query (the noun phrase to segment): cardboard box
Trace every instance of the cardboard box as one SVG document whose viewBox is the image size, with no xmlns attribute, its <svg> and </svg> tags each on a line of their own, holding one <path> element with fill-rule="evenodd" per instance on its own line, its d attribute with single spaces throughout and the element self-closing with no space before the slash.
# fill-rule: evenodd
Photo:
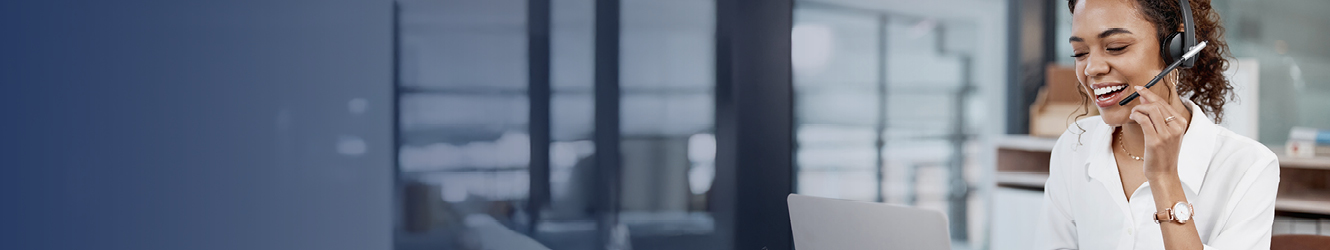
<svg viewBox="0 0 1330 250">
<path fill-rule="evenodd" d="M 1087 113 L 1081 119 L 1099 114 L 1097 109 L 1085 94 L 1080 91 L 1081 87 L 1075 75 L 1075 69 L 1069 66 L 1051 64 L 1046 67 L 1046 77 L 1045 86 L 1041 87 L 1035 101 L 1030 108 L 1030 135 L 1044 137 L 1058 137 L 1075 121 L 1082 112 Z"/>
</svg>

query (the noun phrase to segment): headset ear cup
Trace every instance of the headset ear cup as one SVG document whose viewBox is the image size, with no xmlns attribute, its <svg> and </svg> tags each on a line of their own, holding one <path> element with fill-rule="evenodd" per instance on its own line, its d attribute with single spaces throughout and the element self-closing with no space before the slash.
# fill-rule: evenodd
<svg viewBox="0 0 1330 250">
<path fill-rule="evenodd" d="M 1165 45 L 1161 49 L 1166 64 L 1170 64 L 1184 56 L 1185 50 L 1182 37 L 1183 33 L 1175 32 L 1168 36 L 1162 45 Z"/>
</svg>

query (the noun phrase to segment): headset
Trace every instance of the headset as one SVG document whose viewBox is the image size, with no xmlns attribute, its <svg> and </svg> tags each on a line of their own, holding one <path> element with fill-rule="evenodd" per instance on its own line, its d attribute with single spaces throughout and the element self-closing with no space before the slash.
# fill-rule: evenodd
<svg viewBox="0 0 1330 250">
<path fill-rule="evenodd" d="M 1197 44 L 1194 25 L 1190 7 L 1188 0 L 1179 0 L 1184 23 L 1184 28 L 1183 32 L 1174 32 L 1161 42 L 1161 55 L 1168 66 L 1143 87 L 1148 88 L 1153 86 L 1176 68 L 1189 68 L 1195 65 L 1197 54 L 1204 48 L 1205 42 Z M 1134 92 L 1117 103 L 1120 106 L 1125 106 L 1133 100 L 1139 97 L 1139 92 Z M 1176 84 L 1172 87 L 1176 88 Z"/>
<path fill-rule="evenodd" d="M 1191 48 L 1197 44 L 1192 13 L 1188 0 L 1179 0 L 1181 14 L 1184 24 L 1184 32 L 1174 32 L 1168 36 L 1161 44 L 1161 55 L 1164 59 L 1166 65 L 1171 64 L 1178 59 L 1183 57 L 1187 50 Z M 1193 67 L 1197 59 L 1196 57 L 1191 57 L 1178 66 L 1181 68 L 1189 68 Z"/>
</svg>

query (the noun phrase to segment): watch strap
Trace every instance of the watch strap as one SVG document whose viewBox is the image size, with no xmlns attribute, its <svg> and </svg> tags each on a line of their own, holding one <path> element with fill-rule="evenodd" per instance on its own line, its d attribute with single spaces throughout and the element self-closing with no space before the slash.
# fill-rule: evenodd
<svg viewBox="0 0 1330 250">
<path fill-rule="evenodd" d="M 1174 219 L 1172 213 L 1172 208 L 1170 207 L 1171 208 L 1166 208 L 1162 211 L 1157 212 L 1153 214 L 1154 223 L 1159 224 L 1163 221 L 1173 221 Z"/>
<path fill-rule="evenodd" d="M 1173 216 L 1173 211 L 1172 207 L 1168 207 L 1170 208 L 1166 208 L 1162 211 L 1157 212 L 1153 214 L 1153 219 L 1157 225 L 1163 221 L 1170 221 L 1175 222 L 1180 224 L 1184 224 L 1187 222 L 1184 220 L 1180 220 Z M 1189 212 L 1193 214 L 1190 217 L 1194 218 L 1194 210 L 1191 203 L 1185 202 L 1177 202 L 1180 204 L 1186 204 L 1188 213 Z"/>
</svg>

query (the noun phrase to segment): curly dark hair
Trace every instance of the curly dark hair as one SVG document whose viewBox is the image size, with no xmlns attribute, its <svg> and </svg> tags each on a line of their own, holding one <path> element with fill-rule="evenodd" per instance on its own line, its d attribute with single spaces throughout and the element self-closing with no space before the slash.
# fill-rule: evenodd
<svg viewBox="0 0 1330 250">
<path fill-rule="evenodd" d="M 1207 41 L 1208 44 L 1197 57 L 1197 61 L 1192 68 L 1175 70 L 1179 74 L 1178 90 L 1180 95 L 1187 98 L 1200 106 L 1203 112 L 1212 114 L 1217 124 L 1222 121 L 1223 106 L 1233 94 L 1233 87 L 1223 74 L 1228 68 L 1231 55 L 1224 37 L 1225 30 L 1219 15 L 1212 7 L 1210 0 L 1188 0 L 1192 13 L 1197 41 Z M 1144 18 L 1155 26 L 1157 41 L 1163 41 L 1180 27 L 1183 21 L 1178 0 L 1134 0 Z M 1068 0 L 1068 7 L 1073 14 L 1078 0 Z M 1088 96 L 1083 96 L 1084 101 L 1088 101 Z"/>
</svg>

